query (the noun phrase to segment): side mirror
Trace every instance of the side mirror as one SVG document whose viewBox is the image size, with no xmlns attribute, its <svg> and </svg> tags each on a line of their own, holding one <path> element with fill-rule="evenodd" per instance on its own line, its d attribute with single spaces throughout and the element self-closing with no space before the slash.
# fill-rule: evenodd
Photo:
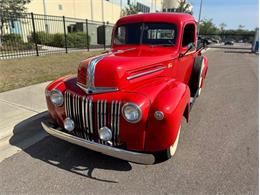
<svg viewBox="0 0 260 195">
<path fill-rule="evenodd" d="M 194 43 L 190 43 L 187 45 L 187 49 L 184 53 L 180 53 L 179 57 L 183 57 L 184 56 L 190 51 L 195 49 L 195 47 Z"/>
</svg>

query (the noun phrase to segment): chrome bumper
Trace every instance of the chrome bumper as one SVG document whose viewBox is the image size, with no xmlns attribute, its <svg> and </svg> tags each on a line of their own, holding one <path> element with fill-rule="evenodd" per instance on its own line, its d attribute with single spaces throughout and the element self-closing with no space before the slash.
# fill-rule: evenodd
<svg viewBox="0 0 260 195">
<path fill-rule="evenodd" d="M 69 142 L 89 149 L 98 152 L 117 158 L 142 164 L 152 164 L 155 162 L 155 158 L 153 154 L 140 153 L 136 152 L 129 151 L 100 144 L 80 138 L 60 131 L 50 127 L 48 127 L 45 123 L 41 122 L 43 129 L 48 133 L 56 137 Z"/>
</svg>

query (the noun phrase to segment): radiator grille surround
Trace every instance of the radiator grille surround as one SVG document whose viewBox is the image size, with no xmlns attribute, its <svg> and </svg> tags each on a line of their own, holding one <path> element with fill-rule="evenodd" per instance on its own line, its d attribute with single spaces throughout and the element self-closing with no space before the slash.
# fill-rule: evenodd
<svg viewBox="0 0 260 195">
<path fill-rule="evenodd" d="M 66 117 L 69 117 L 74 120 L 75 124 L 75 129 L 70 133 L 78 137 L 106 145 L 119 146 L 120 144 L 119 136 L 120 132 L 120 113 L 122 102 L 117 100 L 114 100 L 110 102 L 105 99 L 99 99 L 94 101 L 91 97 L 80 96 L 76 94 L 74 94 L 69 91 L 65 91 L 64 96 L 64 104 Z M 112 132 L 112 140 L 107 142 L 100 140 L 98 134 L 98 130 L 102 127 L 108 127 Z"/>
</svg>

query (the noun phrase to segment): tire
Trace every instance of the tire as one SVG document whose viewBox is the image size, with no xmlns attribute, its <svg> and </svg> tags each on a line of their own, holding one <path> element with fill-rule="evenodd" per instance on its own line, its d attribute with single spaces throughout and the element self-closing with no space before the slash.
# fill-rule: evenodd
<svg viewBox="0 0 260 195">
<path fill-rule="evenodd" d="M 202 81 L 203 61 L 203 56 L 199 56 L 195 58 L 193 67 L 190 78 L 189 83 L 191 97 L 195 97 L 195 96 L 198 90 L 198 97 L 201 91 L 201 85 Z"/>
<path fill-rule="evenodd" d="M 169 159 L 174 156 L 175 152 L 176 152 L 179 140 L 179 138 L 181 130 L 181 126 L 180 125 L 177 136 L 174 143 L 167 149 L 161 152 L 155 154 L 156 162 L 157 163 L 163 162 Z"/>
</svg>

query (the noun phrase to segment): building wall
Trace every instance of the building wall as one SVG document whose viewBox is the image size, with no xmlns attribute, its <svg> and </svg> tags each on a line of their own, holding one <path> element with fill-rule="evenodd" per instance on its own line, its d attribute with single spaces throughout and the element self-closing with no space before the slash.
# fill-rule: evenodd
<svg viewBox="0 0 260 195">
<path fill-rule="evenodd" d="M 46 9 L 46 13 L 44 13 L 44 8 L 43 4 L 44 0 L 32 0 L 30 4 L 27 5 L 27 11 L 39 14 L 53 15 L 58 16 L 63 16 L 75 18 L 79 18 L 92 20 L 97 21 L 104 21 L 112 23 L 114 23 L 119 19 L 121 11 L 120 5 L 110 2 L 111 1 L 101 0 L 45 0 Z M 104 12 L 101 12 L 103 8 Z M 102 7 L 102 3 L 103 1 L 103 5 Z"/>
<path fill-rule="evenodd" d="M 175 9 L 178 8 L 179 4 L 179 0 L 163 0 L 162 4 L 162 8 L 165 9 L 169 9 L 167 8 L 173 9 L 171 8 Z"/>
</svg>

